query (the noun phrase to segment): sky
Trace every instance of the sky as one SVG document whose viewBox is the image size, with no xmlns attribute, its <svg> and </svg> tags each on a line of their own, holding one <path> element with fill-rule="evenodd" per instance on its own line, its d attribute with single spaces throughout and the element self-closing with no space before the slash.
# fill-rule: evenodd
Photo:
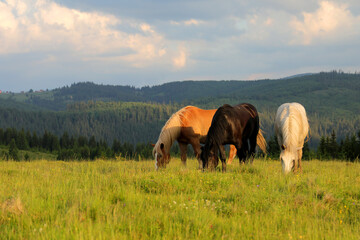
<svg viewBox="0 0 360 240">
<path fill-rule="evenodd" d="M 337 70 L 348 72 L 360 72 L 360 0 L 309 0 L 305 1 L 289 0 L 123 0 L 0 0 L 0 90 L 18 92 L 22 91 L 58 88 L 78 82 L 90 81 L 101 84 L 120 85 L 128 85 L 137 87 L 159 85 L 167 82 L 187 80 L 252 80 L 268 78 L 273 79 L 304 73 Z"/>
</svg>

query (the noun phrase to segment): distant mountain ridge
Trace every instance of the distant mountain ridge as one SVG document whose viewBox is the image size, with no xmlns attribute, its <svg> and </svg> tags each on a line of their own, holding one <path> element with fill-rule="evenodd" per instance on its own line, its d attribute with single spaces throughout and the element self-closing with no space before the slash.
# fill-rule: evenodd
<svg viewBox="0 0 360 240">
<path fill-rule="evenodd" d="M 297 74 L 289 76 L 282 78 L 283 79 L 290 79 L 294 78 L 307 76 L 315 74 L 313 73 L 300 73 L 302 74 Z"/>
<path fill-rule="evenodd" d="M 272 108 L 284 102 L 293 101 L 298 101 L 307 104 L 311 107 L 319 105 L 324 105 L 319 107 L 330 107 L 333 103 L 338 108 L 342 108 L 359 113 L 360 105 L 355 103 L 360 101 L 360 74 L 354 74 L 340 73 L 334 72 L 311 74 L 303 74 L 284 79 L 271 80 L 239 81 L 231 80 L 225 81 L 193 81 L 171 82 L 156 86 L 138 88 L 127 86 L 123 86 L 101 85 L 89 82 L 76 83 L 65 87 L 43 92 L 23 93 L 13 94 L 7 98 L 0 94 L 0 100 L 8 100 L 14 103 L 24 103 L 37 108 L 41 108 L 45 110 L 65 110 L 67 105 L 75 102 L 88 101 L 112 101 L 135 102 L 177 103 L 184 104 L 196 104 L 205 107 L 217 107 L 225 103 L 235 104 L 243 101 L 258 102 L 259 108 L 272 106 Z M 330 100 L 330 104 L 326 104 L 326 99 Z M 312 101 L 317 99 L 317 103 Z"/>
<path fill-rule="evenodd" d="M 101 85 L 88 82 L 77 83 L 64 87 L 42 92 L 32 92 L 12 94 L 0 94 L 0 123 L 1 128 L 11 127 L 22 128 L 42 132 L 46 129 L 59 135 L 65 130 L 71 132 L 88 136 L 94 135 L 99 138 L 105 138 L 109 142 L 116 138 L 123 141 L 140 142 L 154 141 L 166 120 L 175 111 L 186 105 L 194 105 L 205 109 L 216 108 L 226 103 L 234 105 L 244 102 L 252 103 L 258 110 L 260 114 L 262 127 L 266 132 L 267 137 L 273 134 L 273 125 L 274 117 L 277 107 L 286 102 L 298 102 L 305 106 L 309 118 L 313 139 L 316 143 L 322 135 L 329 135 L 334 128 L 341 139 L 360 130 L 360 74 L 352 74 L 334 71 L 314 74 L 304 74 L 285 79 L 246 81 L 192 81 L 172 82 L 156 86 L 137 88 L 129 86 L 121 86 Z M 116 104 L 120 102 L 132 104 Z"/>
</svg>

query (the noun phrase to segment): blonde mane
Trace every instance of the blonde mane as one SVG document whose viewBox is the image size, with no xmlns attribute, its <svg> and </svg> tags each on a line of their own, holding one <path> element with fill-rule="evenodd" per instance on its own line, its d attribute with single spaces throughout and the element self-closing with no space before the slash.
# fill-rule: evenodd
<svg viewBox="0 0 360 240">
<path fill-rule="evenodd" d="M 296 103 L 291 103 L 289 104 L 284 104 L 280 106 L 276 115 L 276 120 L 275 127 L 277 134 L 278 139 L 280 140 L 279 143 L 285 145 L 289 151 L 294 151 L 298 149 L 303 147 L 303 140 L 307 137 L 308 139 L 309 133 L 309 128 L 308 121 L 306 115 L 305 109 L 300 104 Z"/>
<path fill-rule="evenodd" d="M 160 152 L 160 144 L 163 143 L 166 152 L 169 153 L 171 147 L 174 141 L 179 137 L 181 130 L 182 123 L 185 116 L 184 114 L 188 109 L 188 108 L 193 106 L 187 106 L 174 113 L 168 120 L 162 129 L 157 142 L 153 150 L 153 156 L 155 153 L 155 151 Z"/>
</svg>

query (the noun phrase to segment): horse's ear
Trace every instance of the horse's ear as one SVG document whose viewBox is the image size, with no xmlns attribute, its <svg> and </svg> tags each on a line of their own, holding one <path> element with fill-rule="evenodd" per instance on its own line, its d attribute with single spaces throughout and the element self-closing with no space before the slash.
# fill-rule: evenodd
<svg viewBox="0 0 360 240">
<path fill-rule="evenodd" d="M 155 147 L 155 144 L 151 143 L 149 144 L 153 147 Z"/>
<path fill-rule="evenodd" d="M 284 150 L 286 149 L 286 147 L 283 143 L 283 145 L 281 145 L 281 149 Z"/>
<path fill-rule="evenodd" d="M 164 144 L 162 142 L 160 145 L 160 149 L 164 150 L 162 149 L 164 149 Z"/>
</svg>

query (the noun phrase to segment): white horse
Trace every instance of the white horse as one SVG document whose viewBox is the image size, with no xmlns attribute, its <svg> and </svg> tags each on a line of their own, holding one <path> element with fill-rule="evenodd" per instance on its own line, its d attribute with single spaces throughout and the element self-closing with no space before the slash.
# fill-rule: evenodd
<svg viewBox="0 0 360 240">
<path fill-rule="evenodd" d="M 282 165 L 283 170 L 286 174 L 292 170 L 297 171 L 298 166 L 301 172 L 302 171 L 301 162 L 302 154 L 302 150 L 305 138 L 309 139 L 309 126 L 308 121 L 304 107 L 298 103 L 283 103 L 278 109 L 276 114 L 275 123 L 275 132 L 277 137 L 278 143 L 281 149 L 280 157 Z"/>
</svg>

